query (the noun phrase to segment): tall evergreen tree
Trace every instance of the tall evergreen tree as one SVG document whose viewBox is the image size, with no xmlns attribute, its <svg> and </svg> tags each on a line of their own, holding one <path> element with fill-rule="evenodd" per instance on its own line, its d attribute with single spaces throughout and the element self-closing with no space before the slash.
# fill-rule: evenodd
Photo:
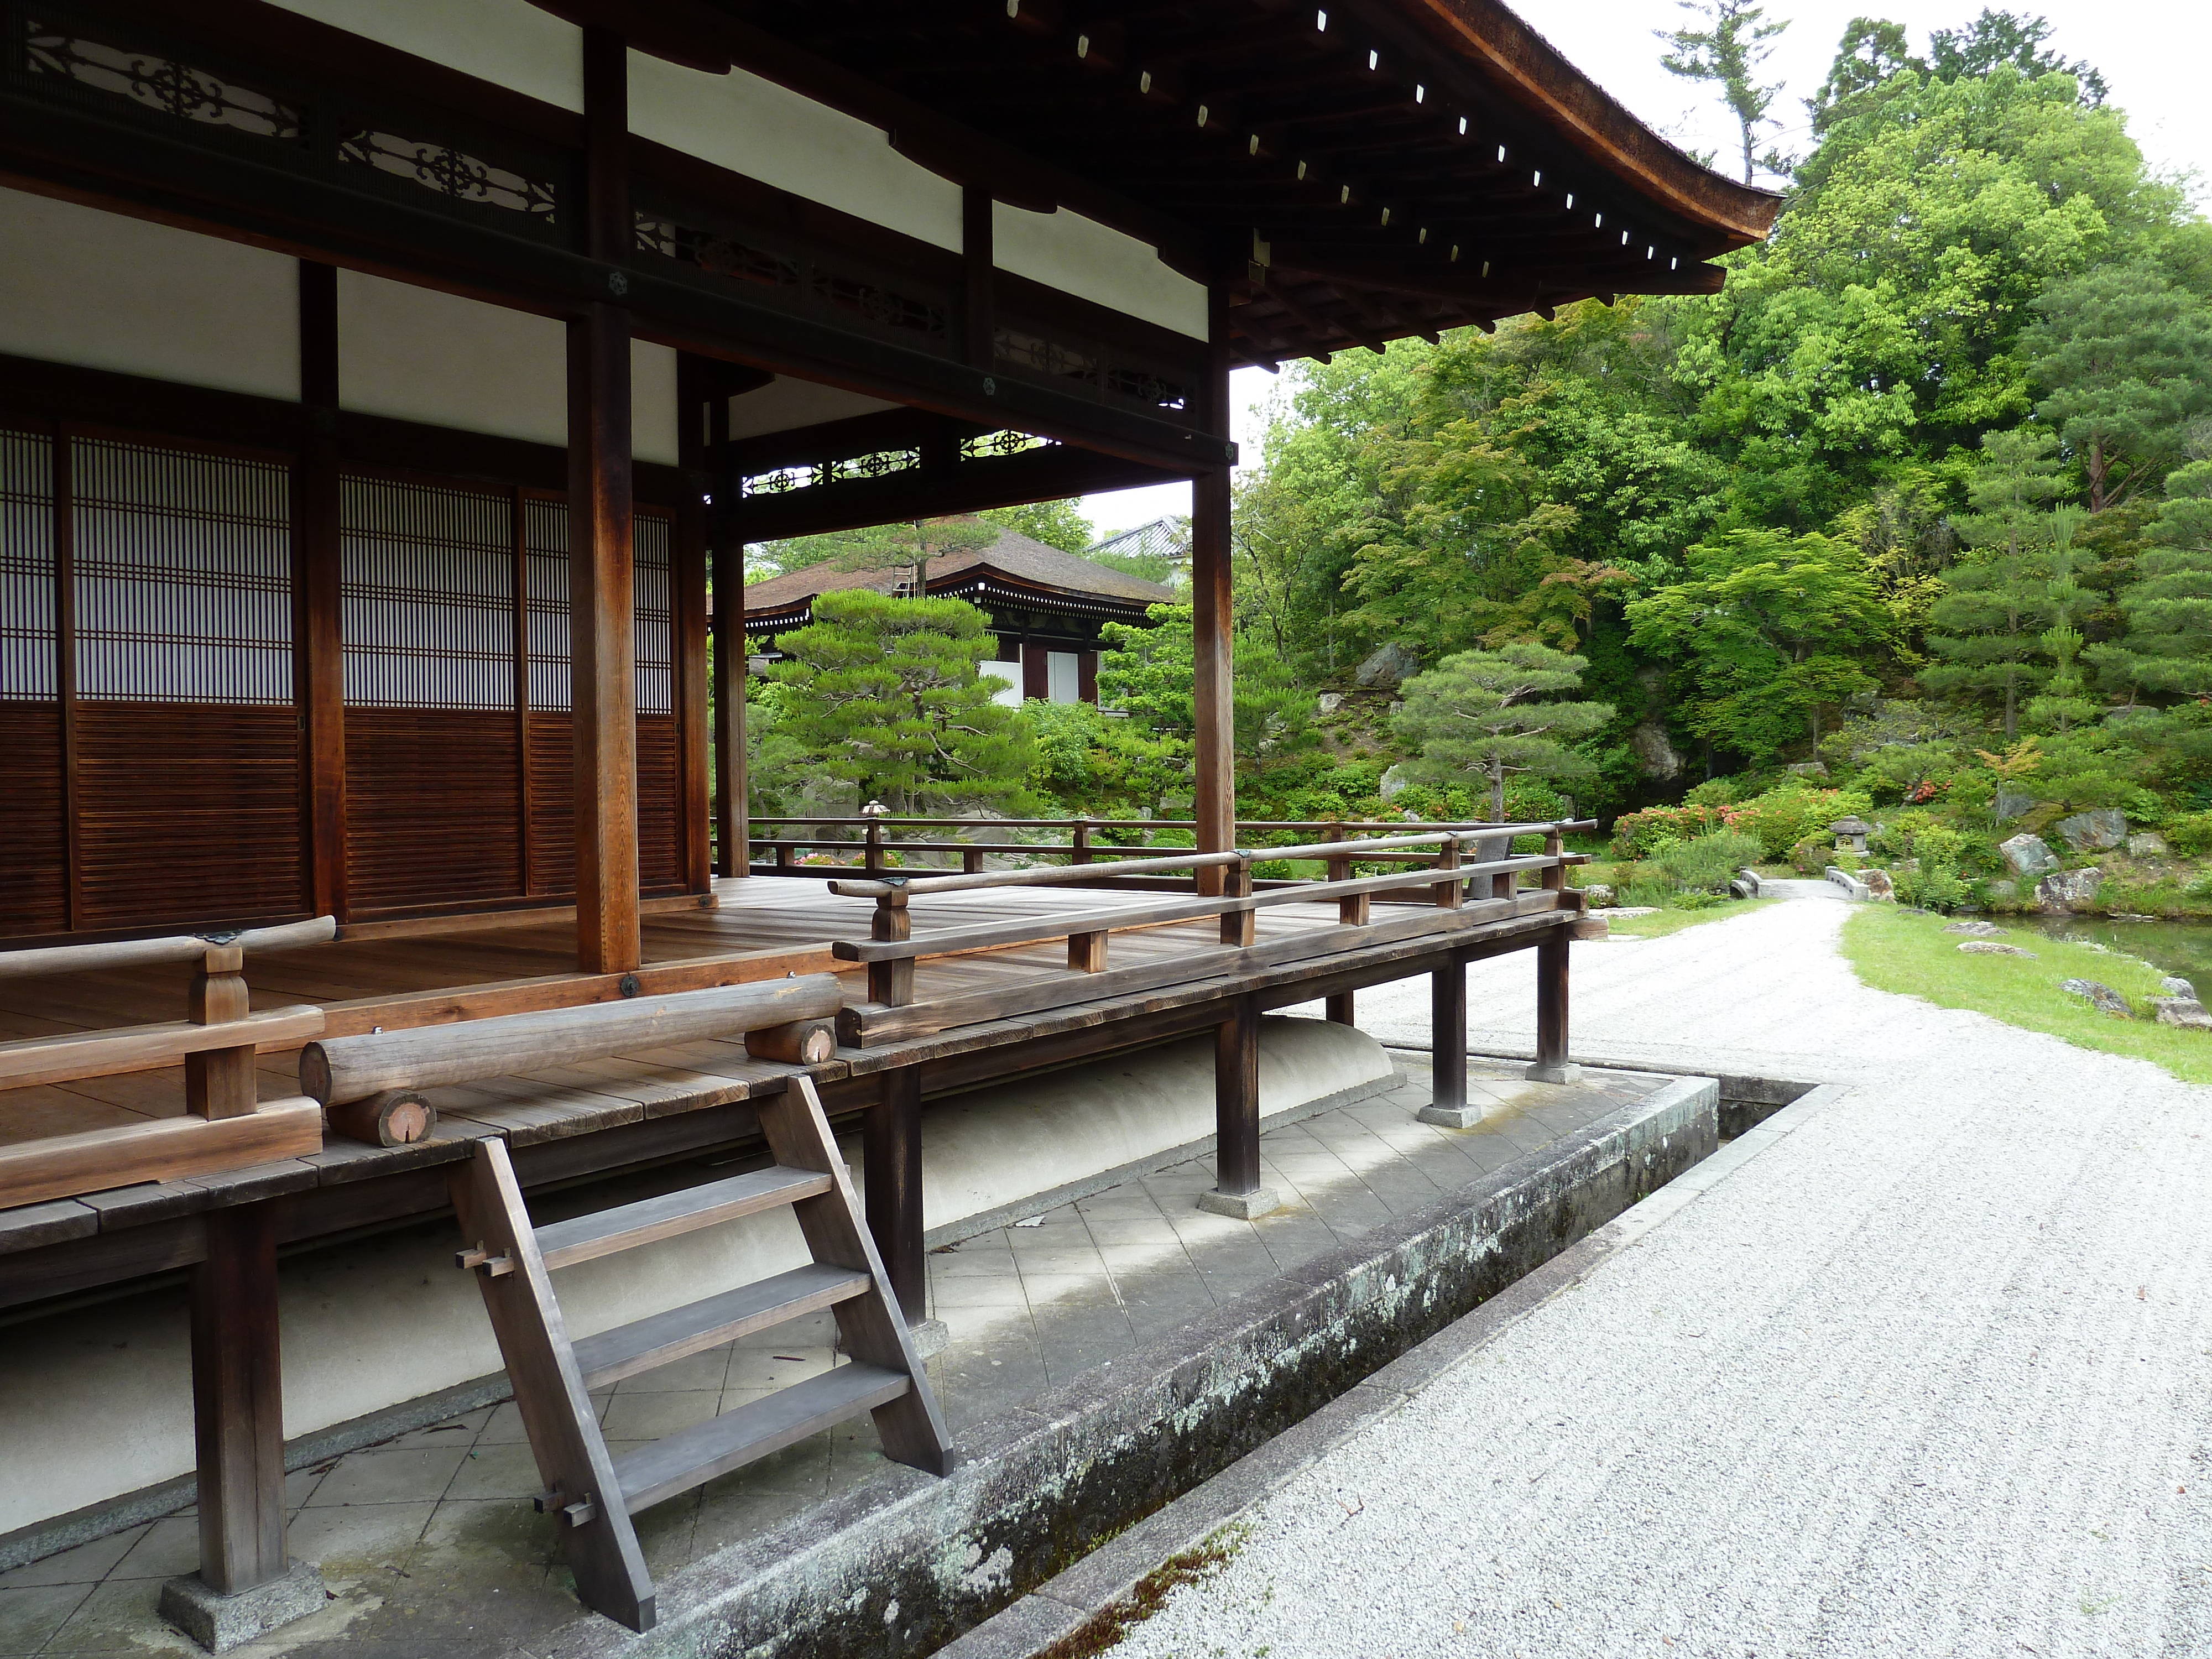
<svg viewBox="0 0 2212 1659">
<path fill-rule="evenodd" d="M 2050 574 L 2046 556 L 2051 535 L 2049 504 L 2061 491 L 2054 456 L 2057 441 L 2048 434 L 2024 429 L 1989 434 L 1983 441 L 1984 462 L 1968 486 L 1973 513 L 1954 519 L 1954 528 L 1970 552 L 1946 574 L 1944 594 L 1929 608 L 1928 647 L 1941 660 L 1919 675 L 1927 690 L 1997 705 L 2008 742 L 2018 737 L 2021 703 L 2047 678 L 2039 631 L 2048 613 Z"/>
<path fill-rule="evenodd" d="M 2122 641 L 2089 647 L 2087 653 L 2107 682 L 2159 693 L 2200 698 L 2212 696 L 2212 459 L 2200 459 L 2177 469 L 2166 480 L 2167 498 L 2147 530 L 2136 564 L 2136 580 L 2118 596 L 2129 625 Z"/>
<path fill-rule="evenodd" d="M 1506 775 L 1531 773 L 1553 780 L 1584 775 L 1595 769 L 1590 761 L 1568 744 L 1604 726 L 1615 714 L 1611 704 L 1549 699 L 1578 690 L 1588 660 L 1535 643 L 1520 643 L 1456 654 L 1403 684 L 1403 708 L 1393 728 L 1416 754 L 1407 769 L 1417 778 L 1445 785 L 1479 782 L 1489 791 L 1491 822 L 1504 822 Z"/>
<path fill-rule="evenodd" d="M 2087 696 L 2080 664 L 2085 637 L 2076 622 L 2098 596 L 2079 579 L 2087 562 L 2075 539 L 2087 515 L 2078 507 L 2063 505 L 2049 514 L 2049 547 L 2044 600 L 2050 623 L 2037 638 L 2051 666 L 2040 693 L 2030 700 L 2026 712 L 2035 724 L 2063 732 L 2094 719 L 2101 706 Z"/>
<path fill-rule="evenodd" d="M 1755 132 L 1781 85 L 1757 85 L 1753 76 L 1773 48 L 1765 44 L 1787 28 L 1788 21 L 1763 22 L 1763 6 L 1743 0 L 1677 0 L 1682 7 L 1705 20 L 1707 26 L 1655 32 L 1674 49 L 1661 58 L 1662 68 L 1682 78 L 1717 82 L 1724 102 L 1739 124 L 1744 184 L 1753 182 Z M 1781 163 L 1770 156 L 1769 166 L 1781 171 Z"/>
</svg>

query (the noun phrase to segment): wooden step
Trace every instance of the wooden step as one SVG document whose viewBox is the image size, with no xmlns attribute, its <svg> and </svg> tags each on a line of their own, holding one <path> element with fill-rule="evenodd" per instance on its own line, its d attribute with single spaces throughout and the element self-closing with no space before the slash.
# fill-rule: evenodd
<svg viewBox="0 0 2212 1659">
<path fill-rule="evenodd" d="M 914 1385 L 907 1375 L 858 1362 L 849 1363 L 616 1458 L 613 1466 L 615 1481 L 631 1514 L 908 1394 Z"/>
<path fill-rule="evenodd" d="M 576 1341 L 573 1349 L 587 1388 L 594 1389 L 862 1294 L 873 1287 L 870 1273 L 817 1262 Z"/>
<path fill-rule="evenodd" d="M 536 1229 L 536 1237 L 545 1266 L 549 1270 L 569 1266 L 830 1192 L 834 1185 L 829 1174 L 775 1166 Z"/>
</svg>

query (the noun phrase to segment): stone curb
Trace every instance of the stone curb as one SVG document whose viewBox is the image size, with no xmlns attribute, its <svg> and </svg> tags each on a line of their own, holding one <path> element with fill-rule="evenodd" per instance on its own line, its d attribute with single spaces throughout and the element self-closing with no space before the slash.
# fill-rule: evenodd
<svg viewBox="0 0 2212 1659">
<path fill-rule="evenodd" d="M 1755 1157 L 1827 1109 L 1848 1092 L 1848 1085 L 1819 1085 L 1464 1316 L 1219 1474 L 1171 1503 L 938 1652 L 940 1659 L 1039 1659 L 1052 1646 L 1133 1613 L 1139 1588 L 1165 1564 L 1198 1550 L 1327 1455 L 1398 1412 L 1550 1298 L 1585 1281 L 1607 1261 L 1674 1218 Z"/>
</svg>

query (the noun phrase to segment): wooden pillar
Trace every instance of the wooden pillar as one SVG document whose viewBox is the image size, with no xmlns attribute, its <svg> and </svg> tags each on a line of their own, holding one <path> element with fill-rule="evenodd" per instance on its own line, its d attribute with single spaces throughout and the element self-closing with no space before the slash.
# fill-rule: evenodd
<svg viewBox="0 0 2212 1659">
<path fill-rule="evenodd" d="M 994 202 L 988 190 L 970 183 L 963 189 L 963 352 L 969 365 L 988 374 L 995 362 L 995 305 Z"/>
<path fill-rule="evenodd" d="M 229 1595 L 272 1581 L 286 1571 L 283 1444 L 276 1257 L 276 1205 L 266 1200 L 207 1212 L 205 1258 L 191 1269 L 190 1298 L 201 1577 L 210 1589 Z"/>
<path fill-rule="evenodd" d="M 1325 1018 L 1328 1022 L 1351 1026 L 1356 1025 L 1355 1007 L 1355 994 L 1351 991 L 1328 995 L 1325 1000 Z"/>
<path fill-rule="evenodd" d="M 85 926 L 84 866 L 82 827 L 82 806 L 77 735 L 76 586 L 75 580 L 74 447 L 70 426 L 58 423 L 53 435 L 53 493 L 52 528 L 55 576 L 55 670 L 61 765 L 60 791 L 67 927 L 73 932 Z"/>
<path fill-rule="evenodd" d="M 1192 524 L 1195 735 L 1194 753 L 1196 842 L 1200 851 L 1226 851 L 1235 845 L 1233 746 L 1232 608 L 1231 544 L 1231 476 L 1226 465 L 1216 465 L 1194 478 Z M 1209 295 L 1209 317 L 1212 338 L 1203 401 L 1209 428 L 1226 441 L 1229 410 L 1226 295 L 1218 286 Z M 1221 891 L 1218 871 L 1200 870 L 1195 885 L 1201 895 Z"/>
<path fill-rule="evenodd" d="M 1422 1121 L 1449 1127 L 1470 1127 L 1483 1116 L 1483 1108 L 1468 1104 L 1467 1088 L 1467 1011 L 1465 959 L 1455 955 L 1447 964 L 1431 972 L 1432 1101 L 1417 1115 Z"/>
<path fill-rule="evenodd" d="M 708 488 L 708 375 L 703 361 L 688 353 L 678 358 L 679 460 L 684 473 L 683 499 L 675 519 L 672 579 L 674 703 L 678 741 L 681 844 L 684 884 L 688 890 L 704 891 L 710 886 L 713 863 L 708 774 L 708 565 L 707 491 Z"/>
<path fill-rule="evenodd" d="M 629 327 L 628 312 L 614 303 L 595 301 L 568 324 L 569 545 L 579 968 L 586 972 L 628 972 L 641 963 L 636 786 Z M 586 211 L 590 251 L 599 258 L 621 260 L 632 237 L 626 185 L 627 61 L 623 39 L 601 27 L 585 29 Z M 611 293 L 628 289 L 617 272 Z"/>
<path fill-rule="evenodd" d="M 1569 956 L 1571 920 L 1544 933 L 1536 948 L 1537 1000 L 1537 1056 L 1525 1075 L 1534 1080 L 1563 1084 L 1574 1082 L 1579 1076 L 1579 1067 L 1569 1061 Z"/>
<path fill-rule="evenodd" d="M 908 1325 L 919 1325 L 927 1319 L 921 1133 L 921 1078 L 918 1066 L 890 1069 L 881 1075 L 878 1100 L 866 1113 L 863 1126 L 865 1200 L 867 1224 Z"/>
<path fill-rule="evenodd" d="M 1216 1150 L 1217 1188 L 1200 1196 L 1200 1208 L 1249 1220 L 1279 1207 L 1279 1195 L 1261 1185 L 1260 1105 L 1258 1044 L 1261 1017 L 1257 996 L 1248 994 L 1236 998 L 1231 1016 L 1215 1027 Z"/>
<path fill-rule="evenodd" d="M 307 908 L 345 920 L 349 912 L 346 877 L 346 796 L 341 620 L 342 562 L 337 430 L 340 395 L 337 270 L 326 264 L 301 260 L 298 268 L 302 430 L 295 463 L 293 493 L 296 684 L 303 736 L 302 765 Z"/>
</svg>

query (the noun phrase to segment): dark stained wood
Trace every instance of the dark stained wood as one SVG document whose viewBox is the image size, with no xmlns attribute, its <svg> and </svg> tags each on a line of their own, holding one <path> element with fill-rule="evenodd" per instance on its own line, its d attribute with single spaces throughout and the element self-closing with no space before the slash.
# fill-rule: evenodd
<svg viewBox="0 0 2212 1659">
<path fill-rule="evenodd" d="M 1455 1109 L 1466 1106 L 1467 1063 L 1467 1024 L 1466 963 L 1455 956 L 1448 965 L 1437 968 L 1431 974 L 1431 1006 L 1433 1104 L 1441 1109 Z"/>
<path fill-rule="evenodd" d="M 1537 998 L 1537 1066 L 1544 1067 L 1563 1066 L 1569 1060 L 1569 960 L 1571 927 L 1554 927 L 1543 935 L 1536 951 Z"/>
<path fill-rule="evenodd" d="M 1329 995 L 1325 1000 L 1325 1018 L 1328 1022 L 1351 1026 L 1356 1026 L 1355 994 L 1350 991 Z"/>
<path fill-rule="evenodd" d="M 918 1323 L 927 1317 L 927 1310 L 921 1130 L 921 1072 L 908 1066 L 886 1072 L 880 1078 L 878 1097 L 864 1118 L 863 1146 L 866 1224 L 908 1323 Z"/>
<path fill-rule="evenodd" d="M 205 1258 L 192 1269 L 190 1294 L 200 1576 L 217 1593 L 234 1594 L 276 1579 L 286 1571 L 283 1427 L 276 1272 L 276 1206 L 273 1200 L 213 1210 L 205 1219 Z"/>
<path fill-rule="evenodd" d="M 714 605 L 713 655 L 716 839 L 715 874 L 724 878 L 744 877 L 750 873 L 750 815 L 747 809 L 744 695 L 747 680 L 743 604 L 744 544 L 717 537 L 713 557 Z M 718 404 L 726 423 L 726 404 Z"/>
<path fill-rule="evenodd" d="M 308 907 L 318 915 L 348 915 L 345 746 L 342 644 L 340 631 L 342 569 L 337 435 L 340 402 L 337 270 L 329 264 L 301 260 L 298 270 L 301 430 L 293 474 L 295 632 L 298 694 L 303 731 L 304 838 Z"/>
<path fill-rule="evenodd" d="M 1196 843 L 1200 851 L 1227 851 L 1233 844 L 1236 828 L 1232 647 L 1233 611 L 1231 530 L 1231 494 L 1229 471 L 1218 468 L 1193 478 L 1191 530 L 1194 634 L 1194 751 Z M 1211 430 L 1226 435 L 1229 404 L 1225 295 L 1217 287 L 1209 292 L 1208 317 L 1212 337 L 1202 402 Z M 1200 893 L 1220 892 L 1220 874 L 1201 870 L 1196 878 Z"/>
<path fill-rule="evenodd" d="M 988 187 L 971 182 L 963 191 L 963 350 L 969 364 L 988 373 L 994 365 L 996 285 L 994 248 L 993 199 Z"/>
<path fill-rule="evenodd" d="M 56 664 L 62 787 L 63 844 L 66 927 L 73 931 L 87 926 L 77 692 L 75 558 L 74 471 L 69 426 L 56 428 L 52 451 L 53 492 L 52 544 L 54 548 Z"/>
<path fill-rule="evenodd" d="M 1217 1191 L 1231 1197 L 1257 1192 L 1261 1184 L 1258 1042 L 1260 1011 L 1256 999 L 1248 995 L 1236 999 L 1233 1016 L 1215 1027 L 1215 1078 Z"/>
<path fill-rule="evenodd" d="M 672 544 L 672 667 L 679 782 L 678 837 L 683 884 L 694 890 L 707 890 L 714 873 L 709 775 L 710 716 L 708 586 L 709 554 L 704 489 L 707 462 L 707 377 L 703 361 L 687 353 L 678 359 L 679 453 L 696 481 L 675 515 Z"/>
</svg>

